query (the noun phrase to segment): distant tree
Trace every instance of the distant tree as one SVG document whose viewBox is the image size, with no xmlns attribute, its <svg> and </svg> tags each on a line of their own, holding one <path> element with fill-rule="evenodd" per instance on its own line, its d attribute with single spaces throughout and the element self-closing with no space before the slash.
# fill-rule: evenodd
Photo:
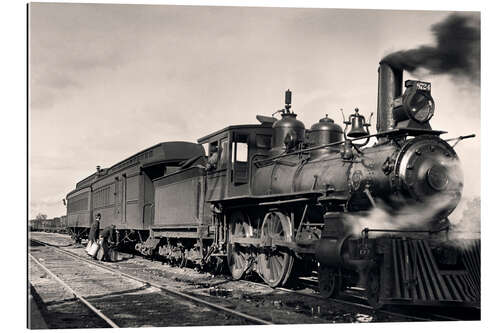
<svg viewBox="0 0 500 333">
<path fill-rule="evenodd" d="M 47 219 L 47 215 L 42 213 L 40 213 L 36 215 L 35 219 L 29 220 L 30 230 L 40 230 L 43 226 L 45 222 Z"/>
<path fill-rule="evenodd" d="M 47 219 L 47 215 L 42 213 L 38 213 L 35 219 L 35 220 L 40 221 L 46 220 Z"/>
</svg>

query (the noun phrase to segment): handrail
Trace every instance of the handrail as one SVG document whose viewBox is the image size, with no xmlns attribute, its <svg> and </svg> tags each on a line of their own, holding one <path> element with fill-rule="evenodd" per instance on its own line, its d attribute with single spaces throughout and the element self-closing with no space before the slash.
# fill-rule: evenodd
<svg viewBox="0 0 500 333">
<path fill-rule="evenodd" d="M 429 133 L 442 134 L 447 133 L 442 131 L 429 130 L 417 129 L 394 129 L 386 131 L 372 134 L 350 139 L 344 140 L 322 145 L 304 149 L 302 149 L 284 154 L 279 155 L 266 159 L 253 162 L 254 163 L 263 163 L 275 160 L 276 159 L 299 154 L 306 152 L 312 151 L 344 143 L 348 141 L 353 142 L 351 141 L 356 141 L 370 138 L 375 137 L 386 136 L 390 134 L 405 133 L 409 133 L 417 131 L 421 133 Z"/>
</svg>

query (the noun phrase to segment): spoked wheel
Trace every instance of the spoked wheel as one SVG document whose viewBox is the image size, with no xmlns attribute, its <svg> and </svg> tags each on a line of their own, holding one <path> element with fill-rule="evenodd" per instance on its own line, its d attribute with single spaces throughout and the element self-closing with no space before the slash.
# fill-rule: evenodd
<svg viewBox="0 0 500 333">
<path fill-rule="evenodd" d="M 319 287 L 320 295 L 325 298 L 335 297 L 338 295 L 340 284 L 339 279 L 336 275 L 337 269 L 324 265 L 320 265 L 318 273 L 319 273 Z"/>
<path fill-rule="evenodd" d="M 240 211 L 237 211 L 230 216 L 230 243 L 228 245 L 227 257 L 229 269 L 234 280 L 240 280 L 250 265 L 250 254 L 246 252 L 244 248 L 238 244 L 233 243 L 231 240 L 234 237 L 242 238 L 246 237 L 250 237 L 253 235 L 253 231 L 248 219 L 247 216 Z"/>
<path fill-rule="evenodd" d="M 278 247 L 278 248 L 269 250 L 259 254 L 257 259 L 258 271 L 263 279 L 269 286 L 274 287 L 281 285 L 285 285 L 289 277 L 293 266 L 294 258 L 287 250 Z M 269 238 L 273 241 L 292 241 L 292 226 L 289 217 L 280 212 L 268 212 L 264 218 L 261 233 L 261 238 L 265 243 Z"/>
<path fill-rule="evenodd" d="M 380 273 L 378 269 L 371 269 L 367 277 L 366 290 L 368 302 L 373 308 L 377 309 L 382 308 L 383 304 L 380 300 Z"/>
</svg>

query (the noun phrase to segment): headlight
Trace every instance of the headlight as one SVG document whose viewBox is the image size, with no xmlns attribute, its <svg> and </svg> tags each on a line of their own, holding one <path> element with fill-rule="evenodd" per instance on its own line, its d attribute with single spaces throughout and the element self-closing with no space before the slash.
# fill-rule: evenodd
<svg viewBox="0 0 500 333">
<path fill-rule="evenodd" d="M 403 103 L 404 103 L 408 112 L 410 117 L 417 121 L 421 123 L 429 121 L 433 115 L 435 106 L 432 98 L 429 93 L 422 91 L 417 91 L 409 94 Z"/>
<path fill-rule="evenodd" d="M 427 82 L 408 80 L 405 83 L 406 90 L 403 95 L 394 100 L 392 113 L 396 125 L 401 122 L 410 120 L 419 124 L 413 124 L 406 123 L 401 126 L 411 127 L 420 126 L 420 124 L 424 127 L 428 126 L 427 122 L 431 119 L 434 113 L 435 106 L 434 101 L 431 95 L 431 84 Z"/>
</svg>

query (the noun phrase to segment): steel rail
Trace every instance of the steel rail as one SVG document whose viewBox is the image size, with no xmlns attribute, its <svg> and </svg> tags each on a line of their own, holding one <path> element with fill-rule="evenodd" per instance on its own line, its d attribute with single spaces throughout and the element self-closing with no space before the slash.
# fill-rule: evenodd
<svg viewBox="0 0 500 333">
<path fill-rule="evenodd" d="M 382 314 L 396 316 L 404 318 L 411 319 L 418 321 L 431 321 L 433 319 L 414 316 L 401 313 L 384 310 L 377 309 L 371 306 L 365 304 L 357 303 L 339 299 L 332 299 L 334 298 L 327 299 L 323 297 L 318 295 L 296 290 L 280 287 L 276 288 L 272 288 L 266 284 L 261 283 L 252 281 L 245 281 L 245 282 L 257 285 L 263 287 L 270 288 L 274 290 L 278 290 L 310 297 L 326 301 L 326 300 L 331 301 L 335 303 L 352 306 L 360 308 Z"/>
<path fill-rule="evenodd" d="M 131 276 L 130 275 L 111 268 L 87 259 L 65 250 L 59 248 L 59 246 L 32 239 L 34 241 L 47 246 L 53 247 L 56 251 L 60 251 L 68 255 L 90 263 L 97 266 L 112 272 L 135 280 L 144 283 L 149 284 L 161 290 L 168 288 L 147 281 L 142 279 Z M 413 316 L 385 310 L 378 310 L 368 305 L 337 299 L 329 299 L 329 300 L 339 304 L 348 305 L 383 314 L 396 316 L 411 319 L 418 321 L 432 321 L 431 319 Z M 252 281 L 245 281 L 245 282 L 263 287 L 270 288 L 274 290 L 279 290 L 291 293 L 293 293 L 318 299 L 324 300 L 326 299 L 321 296 L 304 292 L 281 287 L 276 288 L 272 288 L 266 284 Z M 174 291 L 172 292 L 183 294 L 177 296 L 185 297 L 183 296 L 193 297 L 193 296 L 169 289 L 165 292 Z M 272 322 L 268 322 L 256 318 L 262 324 L 273 324 Z M 232 313 L 236 311 L 230 309 L 224 308 Z M 207 302 L 202 300 L 200 301 Z M 209 306 L 211 305 L 205 304 Z"/>
<path fill-rule="evenodd" d="M 166 293 L 174 295 L 178 297 L 184 298 L 196 303 L 204 305 L 214 309 L 228 313 L 234 316 L 242 318 L 256 324 L 269 325 L 274 325 L 274 323 L 234 310 L 225 307 L 214 303 L 209 302 L 191 295 L 172 289 L 166 287 L 157 283 L 140 278 L 120 271 L 80 256 L 71 252 L 61 249 L 58 246 L 32 239 L 32 241 L 51 247 L 55 250 L 70 256 L 94 265 L 119 275 L 154 287 Z"/>
<path fill-rule="evenodd" d="M 377 309 L 371 306 L 365 304 L 352 302 L 344 300 L 338 299 L 331 299 L 331 301 L 339 303 L 343 303 L 349 305 L 353 305 L 372 310 L 379 313 L 390 315 L 399 316 L 421 321 L 431 321 L 439 319 L 440 320 L 457 321 L 464 320 L 459 318 L 451 316 L 432 313 L 428 313 L 429 317 L 425 318 L 423 317 L 419 317 L 400 312 L 389 311 L 387 310 Z M 281 288 L 285 291 L 289 291 L 303 295 L 314 297 L 320 299 L 326 299 L 321 296 L 316 294 L 310 294 L 303 292 L 285 288 Z M 366 301 L 366 299 L 358 295 L 348 294 L 349 297 Z M 361 289 L 356 287 L 351 287 L 350 290 Z M 304 286 L 312 288 L 309 284 L 304 284 Z M 252 283 L 259 284 L 259 282 L 247 281 Z M 260 285 L 268 287 L 265 283 Z M 432 319 L 436 317 L 438 319 Z"/>
<path fill-rule="evenodd" d="M 96 308 L 90 303 L 82 296 L 73 289 L 65 282 L 61 279 L 49 269 L 40 262 L 30 253 L 29 254 L 30 258 L 46 272 L 60 284 L 70 291 L 73 295 L 75 297 L 79 300 L 85 305 L 93 312 L 101 318 L 110 326 L 113 328 L 119 328 L 119 326 L 108 317 L 102 313 L 99 309 Z"/>
<path fill-rule="evenodd" d="M 372 311 L 377 313 L 405 318 L 412 319 L 416 321 L 435 321 L 439 320 L 454 321 L 459 321 L 463 319 L 450 316 L 443 315 L 431 313 L 430 312 L 428 317 L 420 317 L 399 312 L 377 309 L 369 305 L 349 301 L 340 299 L 328 299 L 336 303 L 348 305 L 357 307 Z M 322 296 L 286 288 L 280 287 L 275 289 L 294 293 L 319 299 L 326 300 Z M 271 288 L 267 285 L 256 282 L 250 281 L 245 281 L 256 284 Z M 349 295 L 350 297 L 357 298 L 364 300 L 361 296 Z"/>
<path fill-rule="evenodd" d="M 333 302 L 341 304 L 353 306 L 361 308 L 372 311 L 376 313 L 400 317 L 403 318 L 412 319 L 416 321 L 432 321 L 430 318 L 419 317 L 391 311 L 377 309 L 371 306 L 364 304 L 338 299 L 331 299 Z M 320 299 L 324 299 L 323 297 L 313 294 L 309 294 L 298 291 L 290 290 L 292 289 L 280 288 L 285 291 L 294 292 L 298 293 L 302 295 L 308 295 L 315 298 Z"/>
<path fill-rule="evenodd" d="M 402 313 L 392 311 L 377 309 L 369 305 L 338 299 L 329 298 L 329 301 L 340 304 L 356 307 L 382 314 L 420 321 L 435 321 L 436 319 L 455 321 L 462 319 L 442 315 L 432 314 L 428 317 L 434 317 L 435 319 L 423 317 L 419 317 Z M 90 263 L 112 272 L 155 287 L 166 292 L 170 292 L 182 294 L 177 296 L 184 297 L 184 295 L 190 297 L 194 297 L 174 290 L 163 290 L 168 289 L 163 286 L 155 284 L 119 271 L 87 259 L 68 251 L 61 249 L 59 246 L 32 239 L 34 241 L 44 245 L 52 247 L 56 250 L 71 256 Z M 328 300 L 321 296 L 301 291 L 282 287 L 272 288 L 266 284 L 253 281 L 249 281 L 245 280 L 244 282 L 275 290 L 287 292 L 322 300 Z M 255 317 L 259 322 L 257 323 L 270 325 L 275 323 L 265 321 Z M 213 304 L 218 307 L 221 307 L 233 314 L 233 312 L 239 313 L 239 312 Z M 206 301 L 196 298 L 195 302 L 199 301 L 206 302 Z M 208 306 L 212 305 L 206 304 Z M 241 314 L 247 316 L 249 315 Z"/>
</svg>

